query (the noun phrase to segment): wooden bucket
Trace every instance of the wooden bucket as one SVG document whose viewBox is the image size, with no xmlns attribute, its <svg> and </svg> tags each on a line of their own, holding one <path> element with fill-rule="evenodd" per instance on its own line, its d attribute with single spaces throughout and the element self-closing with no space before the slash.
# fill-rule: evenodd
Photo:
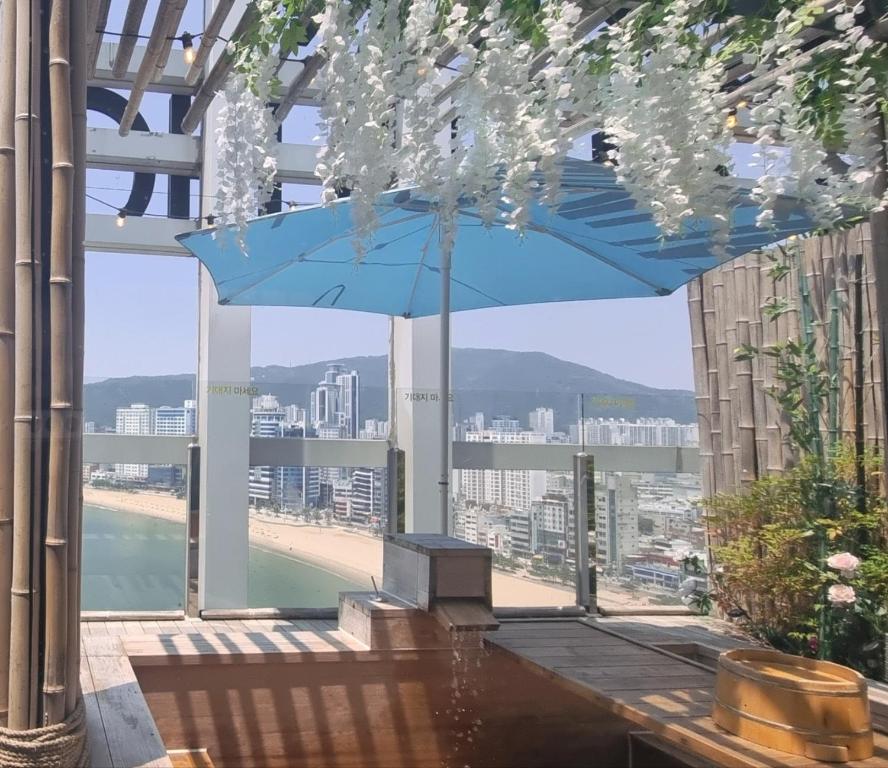
<svg viewBox="0 0 888 768">
<path fill-rule="evenodd" d="M 822 761 L 840 762 L 870 758 L 874 750 L 866 680 L 855 671 L 834 663 L 798 657 L 763 649 L 736 649 L 721 654 L 719 658 L 713 719 L 721 727 L 745 739 L 764 746 Z"/>
</svg>

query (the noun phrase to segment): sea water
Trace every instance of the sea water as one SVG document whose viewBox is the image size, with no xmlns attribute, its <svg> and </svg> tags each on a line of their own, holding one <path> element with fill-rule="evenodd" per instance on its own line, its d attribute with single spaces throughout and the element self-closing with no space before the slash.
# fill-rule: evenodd
<svg viewBox="0 0 888 768">
<path fill-rule="evenodd" d="M 124 511 L 84 505 L 82 609 L 86 611 L 146 611 L 181 610 L 184 604 L 185 528 L 183 524 Z M 248 607 L 317 608 L 338 606 L 338 592 L 357 590 L 361 587 L 331 572 L 296 559 L 250 546 Z"/>
</svg>

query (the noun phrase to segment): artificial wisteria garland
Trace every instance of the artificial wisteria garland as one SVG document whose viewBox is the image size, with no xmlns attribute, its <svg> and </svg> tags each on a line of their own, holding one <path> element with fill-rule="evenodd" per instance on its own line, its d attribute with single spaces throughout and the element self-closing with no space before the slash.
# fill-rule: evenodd
<svg viewBox="0 0 888 768">
<path fill-rule="evenodd" d="M 747 115 L 762 169 L 755 188 L 760 226 L 770 226 L 781 194 L 798 194 L 820 226 L 831 226 L 853 210 L 872 210 L 885 204 L 871 192 L 876 167 L 885 150 L 878 133 L 885 92 L 884 46 L 870 38 L 860 23 L 864 8 L 841 0 L 784 3 L 772 19 L 727 17 L 713 0 L 676 0 L 642 5 L 619 22 L 583 36 L 574 32 L 584 13 L 579 3 L 544 0 L 523 16 L 500 0 L 462 3 L 437 0 L 326 0 L 314 20 L 319 26 L 321 129 L 325 139 L 317 167 L 326 203 L 350 191 L 357 254 L 378 225 L 374 205 L 382 192 L 395 186 L 417 185 L 439 211 L 444 248 L 452 245 L 457 204 L 471 199 L 487 224 L 524 230 L 533 198 L 557 205 L 561 161 L 572 147 L 572 126 L 582 123 L 603 131 L 614 148 L 609 153 L 616 175 L 640 205 L 650 210 L 664 236 L 678 233 L 694 219 L 711 222 L 716 251 L 727 243 L 731 214 L 731 146 L 738 107 Z M 237 50 L 238 72 L 227 88 L 221 124 L 219 223 L 242 226 L 270 187 L 274 172 L 268 85 L 274 34 L 295 4 L 259 0 L 260 31 Z M 751 75 L 771 81 L 737 105 L 723 88 L 726 62 L 740 54 Z M 833 39 L 812 54 L 801 45 L 808 28 L 831 19 Z"/>
</svg>

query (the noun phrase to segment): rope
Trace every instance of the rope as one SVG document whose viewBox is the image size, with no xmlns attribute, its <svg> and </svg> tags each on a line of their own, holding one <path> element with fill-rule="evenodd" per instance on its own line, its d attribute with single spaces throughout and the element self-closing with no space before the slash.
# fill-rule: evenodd
<svg viewBox="0 0 888 768">
<path fill-rule="evenodd" d="M 5 768 L 88 768 L 88 751 L 86 741 L 86 723 L 83 699 L 79 697 L 75 709 L 67 719 L 59 724 L 23 731 L 15 731 L 0 727 L 0 767 Z"/>
</svg>

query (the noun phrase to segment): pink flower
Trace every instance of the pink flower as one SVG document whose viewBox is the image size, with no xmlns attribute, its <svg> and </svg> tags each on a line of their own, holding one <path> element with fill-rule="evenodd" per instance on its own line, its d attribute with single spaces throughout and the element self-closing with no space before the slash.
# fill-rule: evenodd
<svg viewBox="0 0 888 768">
<path fill-rule="evenodd" d="M 826 560 L 827 564 L 830 568 L 841 571 L 842 575 L 846 577 L 852 577 L 861 561 L 855 556 L 848 552 L 843 552 L 831 556 Z"/>
<path fill-rule="evenodd" d="M 833 606 L 844 606 L 853 604 L 856 600 L 856 595 L 854 589 L 847 585 L 837 584 L 829 587 L 828 594 L 828 599 Z"/>
</svg>

